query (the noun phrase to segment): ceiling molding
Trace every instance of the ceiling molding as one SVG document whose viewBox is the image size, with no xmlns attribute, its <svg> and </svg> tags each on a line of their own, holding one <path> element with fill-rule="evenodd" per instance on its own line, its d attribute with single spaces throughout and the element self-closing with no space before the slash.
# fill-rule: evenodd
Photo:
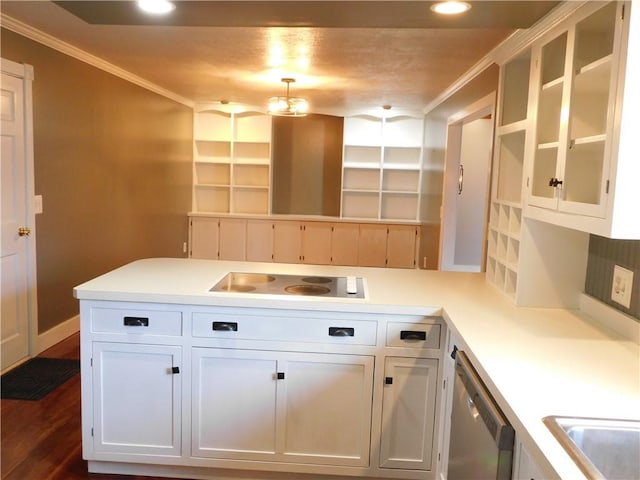
<svg viewBox="0 0 640 480">
<path fill-rule="evenodd" d="M 5 28 L 74 58 L 93 66 L 141 87 L 191 108 L 194 108 L 194 102 L 188 99 L 163 88 L 102 59 L 74 46 L 28 25 L 5 14 L 0 14 L 0 25 Z"/>
<path fill-rule="evenodd" d="M 497 46 L 426 106 L 423 111 L 425 115 L 430 112 L 461 89 L 465 85 L 491 65 L 495 63 L 501 65 L 528 47 L 548 31 L 563 21 L 590 0 L 577 0 L 562 3 L 529 29 L 522 29 L 515 32 Z"/>
</svg>

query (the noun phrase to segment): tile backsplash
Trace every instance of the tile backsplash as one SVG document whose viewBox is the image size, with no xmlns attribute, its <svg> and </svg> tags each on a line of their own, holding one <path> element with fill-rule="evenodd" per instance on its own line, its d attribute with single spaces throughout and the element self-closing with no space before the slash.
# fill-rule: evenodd
<svg viewBox="0 0 640 480">
<path fill-rule="evenodd" d="M 584 292 L 615 308 L 634 317 L 640 321 L 640 240 L 619 240 L 590 235 L 588 260 Z M 633 285 L 630 308 L 625 307 L 611 300 L 611 294 L 614 265 L 618 265 L 634 272 Z"/>
</svg>

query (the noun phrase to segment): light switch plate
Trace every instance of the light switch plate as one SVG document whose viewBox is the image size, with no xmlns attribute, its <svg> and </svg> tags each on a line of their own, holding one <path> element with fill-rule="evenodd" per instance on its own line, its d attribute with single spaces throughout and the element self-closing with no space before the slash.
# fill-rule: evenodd
<svg viewBox="0 0 640 480">
<path fill-rule="evenodd" d="M 33 213 L 36 214 L 42 214 L 43 212 L 43 199 L 42 195 L 35 195 L 33 198 Z"/>
<path fill-rule="evenodd" d="M 611 295 L 611 299 L 615 302 L 627 308 L 630 308 L 631 300 L 631 295 L 633 287 L 633 272 L 615 264 L 614 269 Z"/>
</svg>

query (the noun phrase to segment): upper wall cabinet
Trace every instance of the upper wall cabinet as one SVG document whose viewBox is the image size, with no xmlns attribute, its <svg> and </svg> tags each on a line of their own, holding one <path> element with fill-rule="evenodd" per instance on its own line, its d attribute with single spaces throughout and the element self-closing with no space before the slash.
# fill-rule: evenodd
<svg viewBox="0 0 640 480">
<path fill-rule="evenodd" d="M 196 109 L 194 120 L 194 168 L 193 211 L 212 213 L 269 214 L 271 150 L 271 117 L 258 112 L 231 112 L 209 109 Z"/>
<path fill-rule="evenodd" d="M 637 220 L 637 207 L 640 203 L 640 163 L 631 145 L 634 125 L 637 133 L 640 48 L 640 5 L 613 2 L 606 5 L 588 2 L 570 21 L 549 32 L 533 49 L 534 62 L 531 77 L 531 104 L 534 108 L 533 132 L 528 143 L 527 155 L 531 160 L 527 174 L 527 205 L 524 216 L 579 230 L 615 238 L 640 238 L 640 224 Z"/>
<path fill-rule="evenodd" d="M 395 220 L 419 220 L 419 201 L 424 121 L 420 119 L 407 116 L 384 118 L 369 116 L 356 116 L 344 118 L 344 138 L 341 216 L 345 218 Z"/>
</svg>

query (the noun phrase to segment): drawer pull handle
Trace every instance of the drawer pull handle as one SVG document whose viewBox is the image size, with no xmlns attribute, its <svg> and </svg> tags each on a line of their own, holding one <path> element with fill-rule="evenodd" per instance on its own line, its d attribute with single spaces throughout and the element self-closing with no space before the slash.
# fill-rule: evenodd
<svg viewBox="0 0 640 480">
<path fill-rule="evenodd" d="M 215 331 L 236 331 L 238 330 L 238 326 L 237 322 L 213 322 L 212 326 L 212 330 Z"/>
<path fill-rule="evenodd" d="M 328 331 L 329 336 L 338 337 L 346 337 L 348 336 L 353 337 L 356 330 L 352 327 L 329 327 L 329 333 Z"/>
<path fill-rule="evenodd" d="M 277 379 L 280 380 L 286 379 L 285 378 L 285 373 L 283 372 L 277 372 Z"/>
<path fill-rule="evenodd" d="M 392 385 L 393 383 L 393 377 L 385 377 L 385 384 L 388 385 Z"/>
<path fill-rule="evenodd" d="M 420 331 L 402 330 L 400 333 L 400 339 L 403 340 L 419 340 L 423 341 L 426 340 L 426 332 L 424 331 Z"/>
<path fill-rule="evenodd" d="M 179 374 L 180 372 L 180 370 L 178 366 L 175 366 L 171 368 L 171 373 L 174 374 Z"/>
<path fill-rule="evenodd" d="M 149 319 L 145 317 L 139 317 L 125 316 L 123 320 L 123 322 L 125 326 L 137 327 L 148 327 L 149 325 Z"/>
</svg>

